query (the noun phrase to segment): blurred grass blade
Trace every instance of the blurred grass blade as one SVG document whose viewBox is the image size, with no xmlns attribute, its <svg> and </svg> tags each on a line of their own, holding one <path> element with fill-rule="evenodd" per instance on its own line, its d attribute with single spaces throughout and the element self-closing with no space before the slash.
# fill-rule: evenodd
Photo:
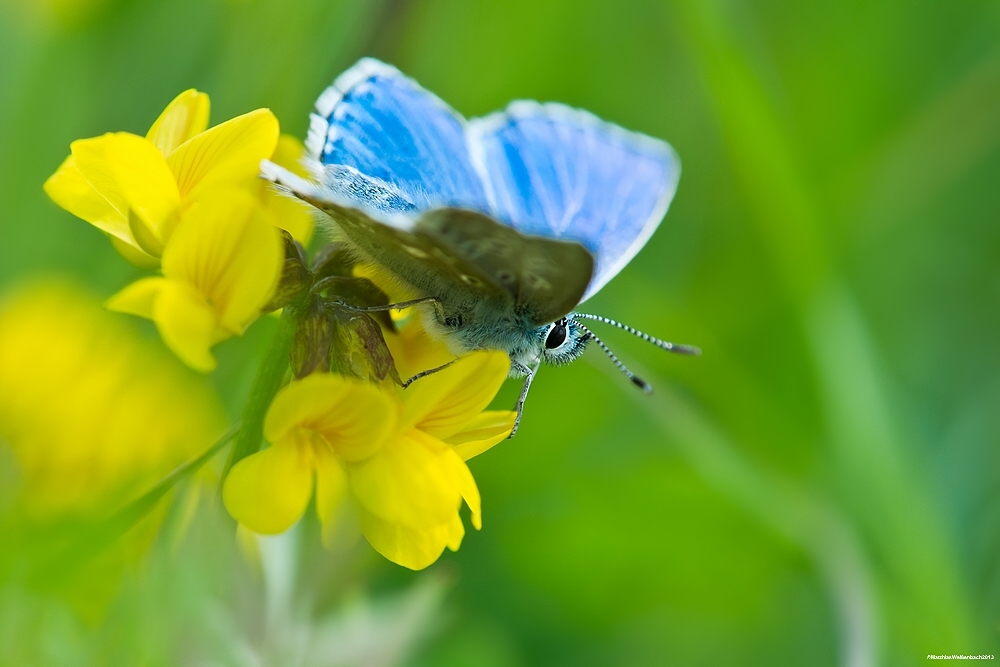
<svg viewBox="0 0 1000 667">
<path fill-rule="evenodd" d="M 199 456 L 177 468 L 144 494 L 121 509 L 105 523 L 106 535 L 113 539 L 123 534 L 132 527 L 147 514 L 158 501 L 178 483 L 189 475 L 197 471 L 234 438 L 240 427 L 239 421 L 228 429 L 215 443 Z"/>
<path fill-rule="evenodd" d="M 972 646 L 975 635 L 956 554 L 953 549 L 939 504 L 931 493 L 930 478 L 906 445 L 887 404 L 892 394 L 883 386 L 881 364 L 856 300 L 843 286 L 837 285 L 818 297 L 809 318 L 816 362 L 820 371 L 833 458 L 845 505 L 851 509 L 857 523 L 865 530 L 875 559 L 884 565 L 895 589 L 886 601 L 897 605 L 892 610 L 903 619 L 916 611 L 921 620 L 911 619 L 908 624 L 909 642 L 924 653 L 938 646 Z"/>
<path fill-rule="evenodd" d="M 834 503 L 775 471 L 762 468 L 741 454 L 741 448 L 692 404 L 670 390 L 668 382 L 659 378 L 655 383 L 658 391 L 651 396 L 628 392 L 649 414 L 678 452 L 702 479 L 724 496 L 730 498 L 782 538 L 797 546 L 811 560 L 826 584 L 837 616 L 841 647 L 840 664 L 849 667 L 874 667 L 879 663 L 878 604 L 873 575 L 861 538 L 846 515 Z M 610 374 L 610 367 L 600 366 Z M 654 375 L 643 369 L 644 375 Z"/>
<path fill-rule="evenodd" d="M 95 556 L 124 536 L 152 511 L 155 506 L 180 482 L 198 470 L 227 445 L 239 431 L 241 423 L 237 422 L 224 432 L 215 443 L 199 456 L 178 467 L 143 494 L 120 509 L 104 521 L 88 525 L 73 531 L 69 538 L 58 539 L 58 544 L 50 544 L 39 549 L 40 555 L 32 573 L 35 579 L 48 585 L 58 585 L 69 579 Z"/>
<path fill-rule="evenodd" d="M 804 301 L 829 274 L 833 265 L 819 213 L 804 181 L 800 164 L 781 118 L 774 112 L 766 89 L 730 33 L 724 3 L 688 1 L 678 4 L 686 33 L 715 110 L 746 200 L 790 295 Z"/>
<path fill-rule="evenodd" d="M 762 78 L 746 53 L 736 12 L 727 2 L 680 2 L 680 12 L 713 104 L 716 109 L 749 207 L 792 299 L 817 372 L 818 399 L 826 419 L 826 440 L 833 459 L 841 505 L 861 534 L 879 575 L 886 604 L 871 607 L 886 615 L 885 627 L 893 633 L 889 641 L 874 647 L 876 661 L 884 648 L 901 641 L 915 654 L 924 654 L 938 646 L 968 646 L 973 635 L 955 554 L 945 548 L 928 548 L 948 543 L 948 531 L 942 517 L 930 511 L 936 503 L 918 461 L 912 458 L 897 430 L 892 408 L 895 400 L 877 380 L 881 365 L 855 298 L 840 275 L 827 238 L 829 219 L 823 215 L 787 127 Z"/>
<path fill-rule="evenodd" d="M 967 173 L 994 154 L 1000 144 L 1000 124 L 996 120 L 1000 115 L 1000 50 L 993 50 L 954 83 L 921 108 L 862 165 L 849 174 L 858 197 L 852 202 L 857 210 L 847 211 L 862 243 L 873 243 L 962 179 Z"/>
</svg>

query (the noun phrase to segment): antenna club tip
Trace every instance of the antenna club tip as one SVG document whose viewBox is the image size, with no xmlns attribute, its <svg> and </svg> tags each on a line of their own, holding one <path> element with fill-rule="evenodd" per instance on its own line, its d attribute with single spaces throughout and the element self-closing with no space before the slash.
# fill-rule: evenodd
<svg viewBox="0 0 1000 667">
<path fill-rule="evenodd" d="M 689 356 L 702 356 L 702 351 L 699 347 L 688 345 L 674 345 L 672 352 L 673 351 L 677 353 Z"/>
<path fill-rule="evenodd" d="M 638 387 L 646 394 L 651 394 L 653 390 L 651 385 L 646 382 L 637 376 L 632 376 L 630 379 L 632 383 Z"/>
</svg>

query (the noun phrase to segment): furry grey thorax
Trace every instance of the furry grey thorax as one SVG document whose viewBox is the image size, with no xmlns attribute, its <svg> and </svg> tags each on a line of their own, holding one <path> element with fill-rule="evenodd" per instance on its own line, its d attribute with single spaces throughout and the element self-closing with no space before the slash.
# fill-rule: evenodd
<svg viewBox="0 0 1000 667">
<path fill-rule="evenodd" d="M 494 311 L 474 312 L 468 323 L 449 318 L 445 309 L 438 302 L 421 306 L 424 311 L 424 321 L 432 335 L 444 341 L 456 356 L 475 350 L 485 349 L 505 351 L 512 361 L 509 377 L 525 377 L 525 371 L 541 363 L 558 366 L 569 363 L 581 355 L 591 339 L 591 334 L 572 318 L 572 314 L 556 322 L 534 328 L 521 317 L 501 317 Z M 561 344 L 550 347 L 546 344 L 550 333 L 558 326 L 564 327 L 566 331 L 565 339 Z"/>
</svg>

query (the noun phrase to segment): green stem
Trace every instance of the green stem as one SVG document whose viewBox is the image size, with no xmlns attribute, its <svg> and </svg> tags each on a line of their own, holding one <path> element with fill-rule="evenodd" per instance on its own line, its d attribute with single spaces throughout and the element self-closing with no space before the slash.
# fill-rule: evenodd
<svg viewBox="0 0 1000 667">
<path fill-rule="evenodd" d="M 300 313 L 300 309 L 293 305 L 285 307 L 280 317 L 278 325 L 266 354 L 262 360 L 250 391 L 241 422 L 242 426 L 238 434 L 223 471 L 222 480 L 224 481 L 233 465 L 260 449 L 263 433 L 263 424 L 266 413 L 273 399 L 281 387 L 289 364 L 289 356 Z"/>
</svg>

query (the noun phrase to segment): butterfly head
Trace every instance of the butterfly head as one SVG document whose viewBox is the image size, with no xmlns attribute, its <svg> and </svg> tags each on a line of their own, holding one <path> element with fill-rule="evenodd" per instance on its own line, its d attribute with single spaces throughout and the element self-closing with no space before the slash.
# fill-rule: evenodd
<svg viewBox="0 0 1000 667">
<path fill-rule="evenodd" d="M 602 349 L 620 371 L 628 377 L 630 381 L 646 393 L 652 393 L 652 387 L 625 366 L 600 338 L 595 335 L 581 320 L 594 320 L 625 330 L 667 351 L 687 355 L 700 355 L 700 351 L 697 347 L 666 342 L 643 333 L 629 326 L 601 316 L 579 313 L 572 313 L 561 319 L 541 328 L 536 331 L 540 354 L 540 359 L 549 365 L 562 365 L 573 361 L 582 355 L 588 344 L 592 342 Z"/>
<path fill-rule="evenodd" d="M 578 322 L 570 317 L 565 317 L 555 322 L 540 328 L 537 333 L 540 344 L 540 356 L 545 363 L 558 366 L 572 362 L 581 356 L 591 339 L 591 333 Z"/>
</svg>

